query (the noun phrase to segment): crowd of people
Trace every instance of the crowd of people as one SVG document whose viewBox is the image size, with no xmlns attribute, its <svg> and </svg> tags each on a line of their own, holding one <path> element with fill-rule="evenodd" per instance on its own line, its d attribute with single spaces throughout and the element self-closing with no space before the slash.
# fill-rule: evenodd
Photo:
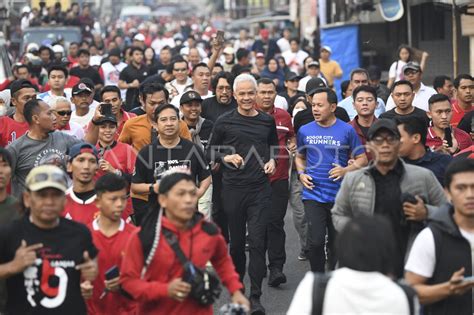
<svg viewBox="0 0 474 315">
<path fill-rule="evenodd" d="M 121 21 L 102 34 L 95 33 L 89 7 L 74 4 L 65 15 L 58 6 L 24 13 L 23 26 L 47 23 L 69 23 L 83 27 L 83 41 L 66 44 L 61 40 L 41 45 L 29 44 L 21 61 L 13 66 L 14 76 L 0 86 L 0 314 L 46 313 L 51 314 L 210 314 L 220 293 L 220 283 L 228 289 L 233 304 L 227 305 L 227 314 L 243 310 L 253 314 L 266 314 L 261 299 L 264 279 L 271 288 L 287 283 L 284 218 L 289 208 L 300 243 L 298 261 L 309 261 L 310 270 L 298 288 L 287 314 L 384 313 L 390 306 L 396 314 L 418 314 L 421 302 L 424 314 L 472 314 L 474 226 L 473 77 L 468 74 L 437 76 L 432 84 L 422 82 L 427 53 L 419 63 L 411 57 L 410 47 L 401 46 L 389 73 L 388 86 L 381 82 L 380 66 L 350 69 L 350 80 L 341 84 L 342 98 L 338 98 L 334 84 L 344 73 L 338 63 L 331 59 L 332 48 L 324 45 L 318 51 L 306 51 L 286 28 L 278 38 L 263 28 L 255 41 L 243 30 L 235 42 L 226 41 L 205 24 L 195 27 L 182 22 L 158 32 L 158 24 Z M 250 280 L 248 289 L 243 285 L 246 272 Z"/>
</svg>

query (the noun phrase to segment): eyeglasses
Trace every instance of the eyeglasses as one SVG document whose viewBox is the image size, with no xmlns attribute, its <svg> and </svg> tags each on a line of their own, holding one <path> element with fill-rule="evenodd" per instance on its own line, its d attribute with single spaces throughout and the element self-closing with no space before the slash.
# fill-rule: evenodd
<svg viewBox="0 0 474 315">
<path fill-rule="evenodd" d="M 419 71 L 413 70 L 409 71 L 405 71 L 404 74 L 406 76 L 416 75 Z"/>
<path fill-rule="evenodd" d="M 216 89 L 220 91 L 224 91 L 225 90 L 230 91 L 232 90 L 230 86 L 217 86 L 217 87 Z"/>
<path fill-rule="evenodd" d="M 377 145 L 382 145 L 385 141 L 390 145 L 394 144 L 399 141 L 399 138 L 395 136 L 391 136 L 385 137 L 378 136 L 374 138 L 370 141 Z"/>
<path fill-rule="evenodd" d="M 185 68 L 174 68 L 173 71 L 180 72 L 185 72 L 188 70 Z"/>
<path fill-rule="evenodd" d="M 57 114 L 61 116 L 71 116 L 72 112 L 73 111 L 56 111 L 56 115 Z"/>
</svg>

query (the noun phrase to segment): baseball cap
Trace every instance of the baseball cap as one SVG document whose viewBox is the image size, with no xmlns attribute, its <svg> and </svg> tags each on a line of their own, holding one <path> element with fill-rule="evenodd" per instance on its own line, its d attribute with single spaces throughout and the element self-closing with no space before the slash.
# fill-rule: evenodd
<svg viewBox="0 0 474 315">
<path fill-rule="evenodd" d="M 290 71 L 286 73 L 285 77 L 285 81 L 293 81 L 298 80 L 298 82 L 301 78 L 302 77 L 293 72 Z"/>
<path fill-rule="evenodd" d="M 119 48 L 114 48 L 109 51 L 109 56 L 114 56 L 121 57 L 121 52 Z"/>
<path fill-rule="evenodd" d="M 260 52 L 256 54 L 256 58 L 265 58 L 265 55 L 262 53 Z"/>
<path fill-rule="evenodd" d="M 318 77 L 314 77 L 316 78 L 312 78 L 307 82 L 306 87 L 306 93 L 308 96 L 312 96 L 316 91 L 317 90 L 321 88 L 325 88 L 326 86 L 326 85 L 322 79 Z"/>
<path fill-rule="evenodd" d="M 38 191 L 47 188 L 54 188 L 66 193 L 67 187 L 67 178 L 65 173 L 59 167 L 52 165 L 41 165 L 32 169 L 29 173 L 26 179 L 26 188 L 30 191 Z"/>
<path fill-rule="evenodd" d="M 403 74 L 406 70 L 410 70 L 421 71 L 421 67 L 419 63 L 414 61 L 409 61 L 403 68 Z"/>
<path fill-rule="evenodd" d="M 318 61 L 313 61 L 309 63 L 308 66 L 309 67 L 314 67 L 312 66 L 320 67 L 320 65 Z"/>
<path fill-rule="evenodd" d="M 330 53 L 332 53 L 332 50 L 329 46 L 325 45 L 326 46 L 322 46 L 320 50 L 323 51 L 321 50 L 325 50 L 329 52 Z"/>
<path fill-rule="evenodd" d="M 38 52 L 39 50 L 39 45 L 35 43 L 29 43 L 26 49 L 26 52 L 32 53 L 34 52 Z"/>
<path fill-rule="evenodd" d="M 14 80 L 10 85 L 10 95 L 12 95 L 12 97 L 15 93 L 24 88 L 34 88 L 35 90 L 35 86 L 28 80 L 24 79 Z"/>
<path fill-rule="evenodd" d="M 96 148 L 92 145 L 88 143 L 80 143 L 73 145 L 69 150 L 68 155 L 69 157 L 69 161 L 72 161 L 74 158 L 83 153 L 89 153 L 93 154 L 98 160 L 98 152 Z"/>
<path fill-rule="evenodd" d="M 145 41 L 145 36 L 143 34 L 139 33 L 135 35 L 133 39 L 134 40 L 141 41 Z"/>
<path fill-rule="evenodd" d="M 87 84 L 83 82 L 79 82 L 79 83 L 75 85 L 72 89 L 72 95 L 76 95 L 80 94 L 84 92 L 92 93 L 92 89 L 88 87 L 88 85 Z"/>
<path fill-rule="evenodd" d="M 180 105 L 191 102 L 192 101 L 197 101 L 201 102 L 203 101 L 200 95 L 196 91 L 192 90 L 186 92 L 181 96 L 180 101 Z"/>
<path fill-rule="evenodd" d="M 117 124 L 118 124 L 117 120 L 115 115 L 111 114 L 107 114 L 102 117 L 96 122 L 97 125 L 101 125 L 106 122 L 111 122 Z"/>
<path fill-rule="evenodd" d="M 400 134 L 396 124 L 394 120 L 390 119 L 377 119 L 379 120 L 375 121 L 369 129 L 367 135 L 367 140 L 371 140 L 376 136 L 379 131 L 384 130 L 385 130 L 400 138 Z"/>
<path fill-rule="evenodd" d="M 233 47 L 227 46 L 229 47 L 224 48 L 223 53 L 226 54 L 234 54 L 234 50 Z"/>
<path fill-rule="evenodd" d="M 53 46 L 52 49 L 54 53 L 60 53 L 64 54 L 65 50 L 64 52 L 64 47 L 58 44 L 57 44 Z"/>
</svg>

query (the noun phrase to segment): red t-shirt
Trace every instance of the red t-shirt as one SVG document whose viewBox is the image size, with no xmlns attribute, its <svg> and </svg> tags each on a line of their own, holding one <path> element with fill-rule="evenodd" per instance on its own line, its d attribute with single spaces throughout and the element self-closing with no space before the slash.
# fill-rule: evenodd
<svg viewBox="0 0 474 315">
<path fill-rule="evenodd" d="M 91 224 L 93 220 L 97 218 L 99 214 L 99 210 L 95 204 L 96 195 L 92 196 L 92 197 L 85 201 L 82 200 L 76 196 L 71 187 L 66 193 L 66 204 L 61 216 L 81 223 L 87 225 Z M 132 213 L 133 215 L 133 210 L 131 200 L 132 199 L 128 198 L 127 205 L 125 209 L 122 214 L 122 219 L 127 220 Z"/>
<path fill-rule="evenodd" d="M 2 116 L 0 119 L 0 146 L 5 147 L 22 136 L 28 131 L 29 127 L 27 122 L 18 122 L 8 116 Z"/>
<path fill-rule="evenodd" d="M 270 183 L 278 180 L 284 180 L 289 178 L 289 154 L 286 148 L 288 139 L 292 138 L 295 135 L 291 120 L 291 117 L 285 110 L 275 107 L 273 111 L 269 113 L 274 117 L 276 125 L 277 132 L 279 144 L 279 150 L 276 170 L 274 174 L 270 178 Z"/>
<path fill-rule="evenodd" d="M 466 113 L 471 111 L 473 110 L 472 105 L 470 109 L 466 110 L 464 110 L 459 106 L 458 101 L 457 99 L 453 99 L 452 101 L 451 99 L 452 109 L 452 113 L 451 126 L 453 127 L 457 127 L 457 126 L 460 122 Z"/>
<path fill-rule="evenodd" d="M 458 143 L 459 150 L 463 150 L 471 146 L 472 144 L 472 140 L 469 134 L 458 128 L 453 128 L 453 131 L 454 137 Z M 430 147 L 435 149 L 443 145 L 443 139 L 437 136 L 433 129 L 433 127 L 429 127 L 426 142 L 426 146 Z"/>
<path fill-rule="evenodd" d="M 130 145 L 120 142 L 115 142 L 110 149 L 105 150 L 102 156 L 102 158 L 111 164 L 115 169 L 119 169 L 123 173 L 132 174 L 135 166 L 136 157 L 136 153 L 134 149 Z M 95 179 L 99 178 L 105 174 L 105 172 L 99 169 L 96 174 Z M 97 143 L 96 147 L 99 152 L 104 149 Z"/>
<path fill-rule="evenodd" d="M 108 292 L 101 300 L 100 298 L 105 288 L 105 273 L 114 266 L 121 267 L 123 257 L 125 248 L 131 236 L 138 228 L 121 220 L 119 231 L 112 236 L 107 237 L 100 231 L 97 219 L 87 226 L 90 229 L 95 247 L 98 249 L 99 253 L 97 259 L 99 271 L 97 277 L 93 283 L 93 297 L 86 302 L 89 315 L 101 315 L 105 314 L 124 315 L 135 314 L 137 305 L 134 301 L 124 296 L 118 292 Z"/>
</svg>

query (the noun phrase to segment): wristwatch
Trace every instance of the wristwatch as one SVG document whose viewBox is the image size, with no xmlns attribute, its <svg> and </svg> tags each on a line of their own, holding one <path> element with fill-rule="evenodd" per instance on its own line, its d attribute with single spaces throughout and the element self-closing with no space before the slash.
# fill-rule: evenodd
<svg viewBox="0 0 474 315">
<path fill-rule="evenodd" d="M 155 193 L 154 188 L 154 184 L 150 184 L 149 188 L 149 192 L 150 194 L 154 194 Z"/>
</svg>

